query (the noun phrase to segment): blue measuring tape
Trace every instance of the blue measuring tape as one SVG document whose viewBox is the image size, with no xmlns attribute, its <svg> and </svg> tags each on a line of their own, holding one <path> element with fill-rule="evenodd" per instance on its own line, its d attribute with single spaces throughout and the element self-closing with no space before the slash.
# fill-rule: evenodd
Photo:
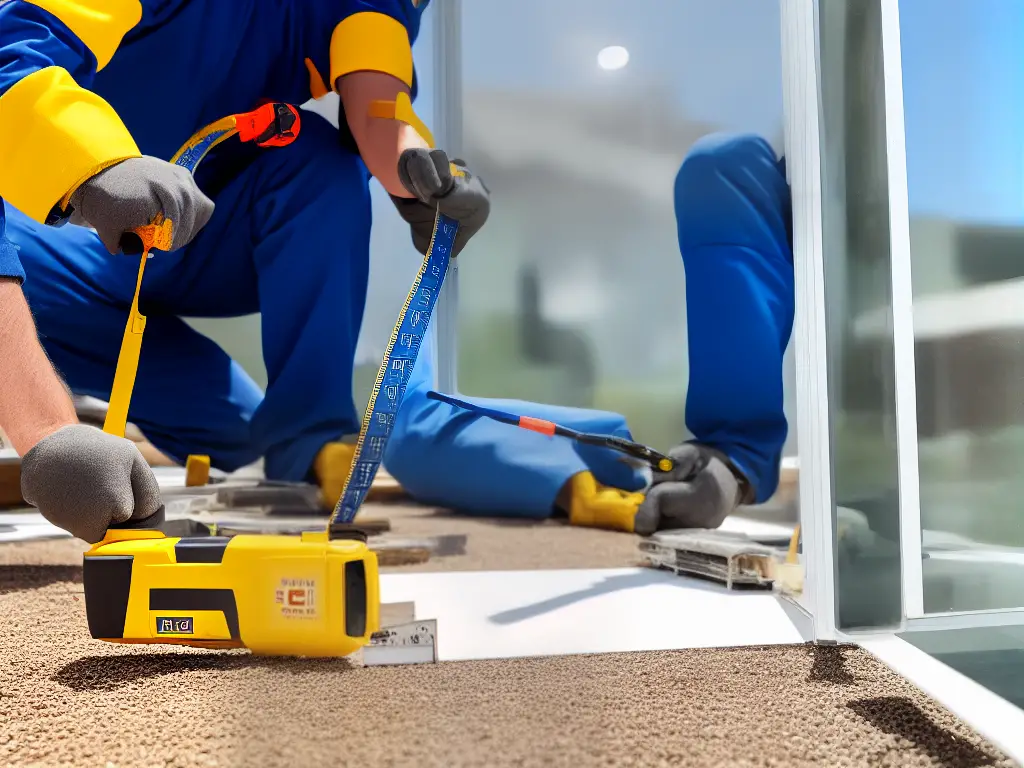
<svg viewBox="0 0 1024 768">
<path fill-rule="evenodd" d="M 350 471 L 341 495 L 330 520 L 330 525 L 352 523 L 367 495 L 381 464 L 401 404 L 447 272 L 459 222 L 437 213 L 429 247 L 397 320 L 384 356 L 365 412 Z"/>
<path fill-rule="evenodd" d="M 197 143 L 186 146 L 179 155 L 172 159 L 172 163 L 185 168 L 194 173 L 199 163 L 213 147 L 236 132 L 232 127 L 214 131 L 203 137 Z"/>
</svg>

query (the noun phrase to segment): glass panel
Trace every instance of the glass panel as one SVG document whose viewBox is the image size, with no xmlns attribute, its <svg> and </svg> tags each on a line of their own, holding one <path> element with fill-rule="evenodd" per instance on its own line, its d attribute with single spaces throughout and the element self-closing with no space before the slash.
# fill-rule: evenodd
<svg viewBox="0 0 1024 768">
<path fill-rule="evenodd" d="M 961 611 L 1024 606 L 1024 472 L 1024 401 L 1021 384 L 1024 375 L 1024 117 L 1024 3 L 1001 0 L 900 0 L 907 162 L 913 272 L 922 530 L 925 612 Z"/>
<path fill-rule="evenodd" d="M 819 3 L 819 36 L 822 106 L 823 230 L 828 326 L 829 373 L 836 514 L 836 568 L 837 626 L 841 631 L 897 625 L 901 617 L 898 484 L 895 429 L 894 369 L 890 279 L 890 242 L 880 0 L 824 0 Z M 857 320 L 868 312 L 880 321 L 865 334 Z"/>
<path fill-rule="evenodd" d="M 625 415 L 636 439 L 665 450 L 691 436 L 683 420 L 689 372 L 684 277 L 673 208 L 673 179 L 685 154 L 697 138 L 719 130 L 759 133 L 781 151 L 781 75 L 778 4 L 743 0 L 601 0 L 587 3 L 523 0 L 513 3 L 463 2 L 464 142 L 468 159 L 492 189 L 495 201 L 490 221 L 459 264 L 458 386 L 462 393 L 612 410 Z M 614 71 L 602 71 L 597 52 L 616 44 L 630 51 L 628 66 Z M 792 387 L 786 388 L 786 411 L 792 428 Z M 786 452 L 795 455 L 795 429 L 790 429 Z"/>
</svg>

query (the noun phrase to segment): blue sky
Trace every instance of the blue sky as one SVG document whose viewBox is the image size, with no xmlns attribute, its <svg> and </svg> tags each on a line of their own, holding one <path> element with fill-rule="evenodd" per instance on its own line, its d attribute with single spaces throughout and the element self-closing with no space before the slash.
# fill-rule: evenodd
<svg viewBox="0 0 1024 768">
<path fill-rule="evenodd" d="M 1019 222 L 1024 221 L 1024 0 L 900 0 L 909 187 L 911 211 L 935 213 L 959 218 Z"/>
</svg>

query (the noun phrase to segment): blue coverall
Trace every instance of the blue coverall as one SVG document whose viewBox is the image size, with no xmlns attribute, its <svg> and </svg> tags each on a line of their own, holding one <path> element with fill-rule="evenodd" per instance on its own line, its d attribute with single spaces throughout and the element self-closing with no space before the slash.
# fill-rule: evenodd
<svg viewBox="0 0 1024 768">
<path fill-rule="evenodd" d="M 0 278 L 13 279 L 23 283 L 25 277 L 24 270 L 19 258 L 17 248 L 6 236 L 6 224 L 4 210 L 0 205 Z"/>
<path fill-rule="evenodd" d="M 147 267 L 139 308 L 148 319 L 129 417 L 163 453 L 182 462 L 189 454 L 209 454 L 214 467 L 230 471 L 264 456 L 267 477 L 286 480 L 309 479 L 314 458 L 325 443 L 359 431 L 360 419 L 352 399 L 352 366 L 367 289 L 371 211 L 367 170 L 360 157 L 342 146 L 336 129 L 316 114 L 304 113 L 300 138 L 284 149 L 260 149 L 230 141 L 215 149 L 196 173 L 198 185 L 217 205 L 211 221 L 185 249 L 155 255 Z M 361 56 L 375 69 L 386 40 L 351 40 L 352 19 L 388 34 L 391 44 L 412 46 L 428 0 L 142 0 L 56 0 L 33 2 L 0 3 L 0 109 L 6 122 L 47 69 L 63 68 L 83 87 L 105 100 L 128 130 L 143 154 L 169 159 L 196 130 L 226 115 L 249 111 L 265 101 L 307 102 L 312 82 L 306 58 L 323 78 L 338 68 L 337 60 Z M 74 392 L 107 400 L 136 278 L 138 259 L 108 254 L 93 231 L 75 226 L 51 227 L 13 206 L 7 193 L 7 237 L 17 246 L 27 278 L 24 287 L 46 352 Z M 187 325 L 179 316 L 229 317 L 261 312 L 263 348 L 269 383 L 265 394 L 219 346 Z M 108 40 L 95 30 L 106 14 L 135 12 L 142 15 L 120 40 Z M 0 271 L 17 272 L 17 259 L 0 240 Z M 0 167 L 0 181 L 8 188 L 32 178 L 14 179 Z M 350 36 L 350 50 L 338 50 L 342 23 Z M 97 72 L 97 50 L 113 55 Z M 44 93 L 36 103 L 50 105 L 57 100 Z M 60 163 L 61 158 L 40 156 L 37 163 Z M 65 77 L 65 93 L 77 86 Z M 357 72 L 359 60 L 346 64 Z M 79 145 L 91 137 L 73 137 Z"/>
<path fill-rule="evenodd" d="M 783 407 L 783 356 L 791 334 L 794 311 L 794 282 L 791 240 L 791 203 L 784 165 L 766 141 L 753 135 L 712 135 L 694 145 L 676 175 L 674 198 L 679 244 L 685 268 L 690 371 L 685 420 L 696 441 L 721 449 L 742 469 L 755 488 L 757 503 L 766 501 L 778 487 L 780 455 L 788 432 Z M 384 464 L 392 475 L 419 501 L 469 513 L 543 518 L 552 514 L 557 493 L 572 475 L 589 469 L 600 483 L 630 491 L 643 488 L 644 478 L 624 465 L 618 455 L 604 449 L 578 448 L 571 442 L 500 424 L 425 397 L 432 384 L 433 350 L 424 346 L 399 413 Z M 503 410 L 553 421 L 576 429 L 629 436 L 625 418 L 618 414 L 513 401 L 465 398 Z"/>
</svg>

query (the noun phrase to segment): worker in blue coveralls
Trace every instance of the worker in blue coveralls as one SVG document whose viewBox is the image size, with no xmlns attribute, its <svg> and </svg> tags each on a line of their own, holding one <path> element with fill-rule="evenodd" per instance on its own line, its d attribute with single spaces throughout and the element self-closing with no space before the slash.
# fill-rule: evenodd
<svg viewBox="0 0 1024 768">
<path fill-rule="evenodd" d="M 352 363 L 363 314 L 368 274 L 371 175 L 387 190 L 421 251 L 427 248 L 436 209 L 460 221 L 456 254 L 487 219 L 489 192 L 471 172 L 431 147 L 420 121 L 370 117 L 370 103 L 416 99 L 413 50 L 426 0 L 0 0 L 0 189 L 9 247 L 0 245 L 8 273 L 24 269 L 23 289 L 48 356 L 74 393 L 108 399 L 137 274 L 137 259 L 120 255 L 122 236 L 162 213 L 175 224 L 170 251 L 156 254 L 146 271 L 139 307 L 148 320 L 129 417 L 158 449 L 182 463 L 189 454 L 208 455 L 214 467 L 229 471 L 263 458 L 269 479 L 318 481 L 330 505 L 335 504 L 352 461 L 353 447 L 341 439 L 360 430 L 352 398 Z M 80 426 L 44 437 L 24 455 L 22 493 L 48 520 L 92 542 L 112 523 L 130 523 L 152 515 L 152 474 L 126 453 L 123 462 L 88 461 L 97 437 L 83 438 Z M 300 104 L 327 94 L 330 87 L 341 96 L 340 133 L 319 116 L 307 115 L 295 143 L 275 150 L 229 141 L 214 149 L 195 176 L 167 162 L 194 132 L 215 120 L 272 102 Z M 260 312 L 268 386 L 264 393 L 221 348 L 186 324 L 182 317 L 231 317 Z M 94 490 L 81 487 L 82 477 L 94 477 Z M 71 460 L 83 472 L 63 472 Z"/>
<path fill-rule="evenodd" d="M 690 370 L 685 414 L 687 426 L 694 438 L 669 451 L 678 464 L 670 473 L 654 472 L 653 485 L 609 450 L 586 447 L 497 422 L 425 396 L 433 384 L 433 348 L 425 349 L 414 371 L 384 462 L 389 471 L 416 500 L 470 514 L 540 518 L 566 513 L 571 523 L 647 534 L 666 528 L 716 528 L 741 503 L 762 503 L 772 496 L 778 486 L 781 455 L 788 427 L 783 408 L 783 356 L 791 334 L 794 311 L 794 282 L 791 240 L 791 204 L 784 163 L 760 137 L 712 135 L 694 145 L 676 175 L 674 195 L 678 240 L 685 268 Z M 578 430 L 630 437 L 625 418 L 619 414 L 514 401 L 464 398 L 496 409 L 555 422 Z"/>
</svg>

